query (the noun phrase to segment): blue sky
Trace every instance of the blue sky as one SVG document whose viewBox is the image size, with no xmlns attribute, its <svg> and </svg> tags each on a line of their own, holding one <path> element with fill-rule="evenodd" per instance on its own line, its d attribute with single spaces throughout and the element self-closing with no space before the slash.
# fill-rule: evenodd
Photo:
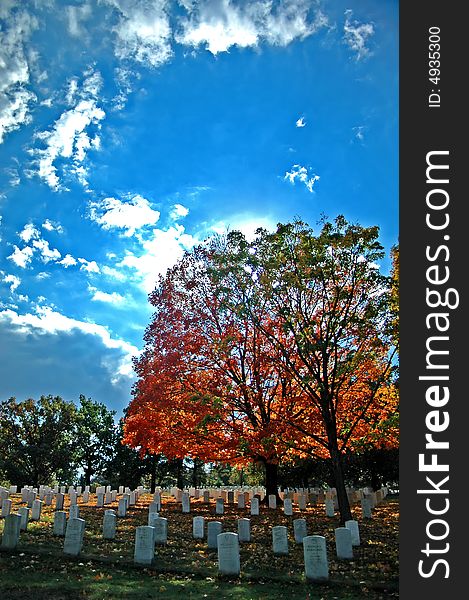
<svg viewBox="0 0 469 600">
<path fill-rule="evenodd" d="M 317 1 L 153 0 L 0 0 L 0 397 L 35 398 L 47 393 L 77 401 L 80 393 L 107 404 L 119 414 L 129 401 L 134 376 L 131 359 L 142 349 L 143 333 L 152 313 L 147 298 L 157 279 L 186 250 L 216 232 L 239 228 L 249 236 L 259 225 L 270 229 L 297 216 L 314 226 L 323 212 L 331 218 L 341 214 L 364 225 L 379 225 L 386 252 L 398 239 L 398 2 L 385 0 Z M 390 265 L 387 258 L 380 267 L 387 273 Z"/>
</svg>

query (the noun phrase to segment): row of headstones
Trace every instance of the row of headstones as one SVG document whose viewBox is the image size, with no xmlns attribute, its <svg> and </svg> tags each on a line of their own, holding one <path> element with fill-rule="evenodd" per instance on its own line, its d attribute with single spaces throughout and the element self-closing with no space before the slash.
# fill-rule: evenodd
<svg viewBox="0 0 469 600">
<path fill-rule="evenodd" d="M 210 521 L 207 526 L 207 546 L 218 550 L 219 574 L 240 575 L 239 543 L 251 541 L 249 519 L 238 519 L 238 533 L 222 533 L 222 522 Z M 327 556 L 325 538 L 321 536 L 307 536 L 306 519 L 295 519 L 293 523 L 295 541 L 304 545 L 305 576 L 310 579 L 328 579 Z M 139 564 L 149 564 L 154 560 L 156 544 L 167 544 L 167 519 L 159 517 L 157 513 L 149 512 L 149 525 L 137 527 L 135 537 L 134 561 Z M 78 506 L 74 506 L 67 522 L 66 513 L 60 510 L 54 514 L 54 535 L 65 536 L 63 550 L 65 554 L 78 555 L 82 548 L 86 520 L 78 518 Z M 357 521 L 346 521 L 346 526 L 334 529 L 337 559 L 353 559 L 353 546 L 360 546 L 360 537 Z M 10 549 L 16 548 L 21 530 L 26 529 L 27 525 L 29 509 L 21 506 L 19 514 L 13 513 L 6 516 L 1 548 Z M 284 526 L 272 527 L 272 544 L 274 555 L 288 554 L 288 529 Z M 115 539 L 117 516 L 113 510 L 105 510 L 103 522 L 103 539 Z M 205 539 L 205 517 L 193 517 L 193 538 Z"/>
<path fill-rule="evenodd" d="M 371 496 L 364 496 L 361 501 L 362 518 L 372 518 L 372 510 L 376 504 L 374 504 Z M 334 518 L 337 505 L 332 498 L 325 499 L 325 513 L 327 517 Z M 283 502 L 283 511 L 286 516 L 293 516 L 293 503 L 291 499 L 287 498 Z M 183 492 L 181 500 L 183 513 L 190 513 L 190 496 Z M 250 504 L 250 511 L 251 515 L 259 515 L 259 498 L 252 498 Z M 215 514 L 224 514 L 224 508 L 225 504 L 223 498 L 217 498 L 215 506 Z M 269 495 L 269 508 L 276 509 L 276 499 L 275 495 Z M 245 508 L 244 496 L 238 496 L 238 508 Z M 299 510 L 305 510 L 307 502 L 299 503 Z M 155 508 L 156 513 L 161 509 Z M 153 504 L 150 505 L 150 511 Z"/>
<path fill-rule="evenodd" d="M 239 519 L 238 524 L 238 533 L 229 532 L 225 533 L 221 532 L 222 524 L 215 521 L 209 522 L 207 528 L 208 548 L 217 548 L 218 556 L 218 570 L 220 574 L 229 575 L 240 575 L 240 557 L 239 542 L 250 541 L 249 528 L 249 519 Z M 328 563 L 325 537 L 316 535 L 310 536 L 306 535 L 306 522 L 296 529 L 295 534 L 303 545 L 304 551 L 305 574 L 308 579 L 317 580 L 328 580 Z M 134 558 L 135 563 L 145 565 L 151 565 L 155 556 L 155 545 L 161 542 L 158 533 L 160 524 L 162 520 L 167 531 L 166 519 L 156 518 L 153 525 L 136 527 Z M 353 560 L 353 546 L 360 544 L 357 521 L 348 521 L 345 527 L 335 528 L 335 542 L 337 559 Z M 277 526 L 272 528 L 272 544 L 274 554 L 281 555 L 288 554 L 288 531 L 286 526 Z M 194 537 L 203 537 L 203 521 L 203 517 L 194 517 Z M 304 528 L 301 537 L 299 530 Z M 196 518 L 202 521 L 196 522 Z"/>
</svg>

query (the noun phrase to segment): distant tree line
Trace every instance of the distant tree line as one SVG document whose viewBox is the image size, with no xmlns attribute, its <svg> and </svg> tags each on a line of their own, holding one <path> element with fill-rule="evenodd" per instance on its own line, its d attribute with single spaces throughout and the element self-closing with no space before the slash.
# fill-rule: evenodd
<svg viewBox="0 0 469 600">
<path fill-rule="evenodd" d="M 105 484 L 117 488 L 120 484 L 134 488 L 143 484 L 154 490 L 156 486 L 201 487 L 208 486 L 261 485 L 265 482 L 262 466 L 250 465 L 241 468 L 221 463 L 204 463 L 200 460 L 180 459 L 169 460 L 162 454 L 144 454 L 123 444 L 123 419 L 115 422 L 115 411 L 110 410 L 103 404 L 81 395 L 78 405 L 59 396 L 46 395 L 37 400 L 29 399 L 19 403 L 14 397 L 0 403 L 0 483 L 16 485 L 93 484 Z M 398 484 L 397 450 L 371 448 L 361 453 L 350 455 L 347 461 L 347 484 L 352 485 L 371 485 L 377 489 L 384 484 Z M 330 470 L 326 459 L 309 459 L 292 460 L 279 466 L 279 484 L 284 487 L 304 487 L 329 483 Z"/>
</svg>

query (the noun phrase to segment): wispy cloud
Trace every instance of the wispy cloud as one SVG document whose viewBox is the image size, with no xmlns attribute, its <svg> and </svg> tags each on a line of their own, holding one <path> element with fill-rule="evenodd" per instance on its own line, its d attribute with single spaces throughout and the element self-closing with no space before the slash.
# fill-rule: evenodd
<svg viewBox="0 0 469 600">
<path fill-rule="evenodd" d="M 14 293 L 21 283 L 21 279 L 20 278 L 16 276 L 11 274 L 8 274 L 3 277 L 2 281 L 8 284 L 10 284 L 10 290 L 13 294 Z"/>
<path fill-rule="evenodd" d="M 160 212 L 151 208 L 150 202 L 146 199 L 139 195 L 129 195 L 123 200 L 111 197 L 106 198 L 99 202 L 90 203 L 90 218 L 97 223 L 104 229 L 108 230 L 113 229 L 120 229 L 124 231 L 124 235 L 129 237 L 134 235 L 136 231 L 146 226 L 156 224 L 160 217 Z"/>
<path fill-rule="evenodd" d="M 39 156 L 38 163 L 38 175 L 55 191 L 65 189 L 59 178 L 56 162 L 59 158 L 70 159 L 66 165 L 65 171 L 76 176 L 78 180 L 83 186 L 87 188 L 87 170 L 84 162 L 90 149 L 98 150 L 100 146 L 99 130 L 101 121 L 105 118 L 105 111 L 98 106 L 98 96 L 102 83 L 101 75 L 93 71 L 87 71 L 81 88 L 76 88 L 72 85 L 67 94 L 68 101 L 76 103 L 73 108 L 62 113 L 51 129 L 39 133 L 35 136 L 44 143 L 45 148 L 32 150 L 32 154 Z"/>
<path fill-rule="evenodd" d="M 303 116 L 299 117 L 296 122 L 296 127 L 298 128 L 302 128 L 306 126 L 306 122 Z"/>
<path fill-rule="evenodd" d="M 120 294 L 116 292 L 109 293 L 101 291 L 94 287 L 90 287 L 89 289 L 92 294 L 91 300 L 94 301 L 107 303 L 116 306 L 121 306 L 126 303 L 126 298 Z"/>
<path fill-rule="evenodd" d="M 273 45 L 285 46 L 294 40 L 304 38 L 314 33 L 327 24 L 327 18 L 319 9 L 311 16 L 311 3 L 305 0 L 288 0 L 275 5 L 264 0 L 244 3 L 236 3 L 229 0 L 202 0 L 185 5 L 189 16 L 181 21 L 182 30 L 175 37 L 177 42 L 194 47 L 202 45 L 214 55 L 228 51 L 232 46 L 245 47 L 254 47 L 263 42 Z"/>
<path fill-rule="evenodd" d="M 145 66 L 156 67 L 168 61 L 172 54 L 171 45 L 171 30 L 168 13 L 169 3 L 165 0 L 137 0 L 133 1 L 125 0 L 103 0 L 104 3 L 113 8 L 117 16 L 117 23 L 113 29 L 115 36 L 115 55 L 122 60 L 133 60 Z"/>
<path fill-rule="evenodd" d="M 361 23 L 356 20 L 352 20 L 353 11 L 349 9 L 345 11 L 346 18 L 344 26 L 344 34 L 343 39 L 345 44 L 349 47 L 351 51 L 355 53 L 355 58 L 357 61 L 361 60 L 371 54 L 370 50 L 367 46 L 369 39 L 374 35 L 374 27 L 373 23 Z"/>
<path fill-rule="evenodd" d="M 36 96 L 29 88 L 31 69 L 24 45 L 38 25 L 37 19 L 25 10 L 18 9 L 15 3 L 5 2 L 0 7 L 0 29 L 1 33 L 0 54 L 0 143 L 2 143 L 6 134 L 17 129 L 31 120 L 30 111 L 31 104 L 36 101 Z"/>
<path fill-rule="evenodd" d="M 313 188 L 315 184 L 320 178 L 320 176 L 311 172 L 311 169 L 300 165 L 295 163 L 291 169 L 285 173 L 284 179 L 290 181 L 291 184 L 295 184 L 296 180 L 304 184 L 310 192 L 313 192 Z"/>
</svg>

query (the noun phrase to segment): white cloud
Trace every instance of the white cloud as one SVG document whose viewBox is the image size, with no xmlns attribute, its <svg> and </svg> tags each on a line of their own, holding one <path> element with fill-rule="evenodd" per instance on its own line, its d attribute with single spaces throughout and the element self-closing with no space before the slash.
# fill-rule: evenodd
<svg viewBox="0 0 469 600">
<path fill-rule="evenodd" d="M 112 279 L 114 279 L 118 281 L 125 281 L 127 278 L 126 274 L 125 274 L 117 269 L 104 265 L 101 270 L 103 274 Z"/>
<path fill-rule="evenodd" d="M 67 268 L 71 266 L 77 265 L 77 261 L 72 255 L 68 254 L 58 263 L 60 264 Z"/>
<path fill-rule="evenodd" d="M 99 72 L 89 70 L 84 73 L 84 80 L 80 89 L 75 79 L 70 80 L 67 99 L 70 103 L 75 102 L 74 108 L 63 112 L 50 130 L 38 133 L 36 137 L 45 143 L 46 148 L 33 150 L 32 153 L 38 155 L 38 174 L 52 189 L 57 191 L 64 188 L 60 182 L 56 162 L 58 158 L 70 159 L 72 165 L 68 172 L 75 174 L 82 185 L 87 188 L 87 170 L 83 163 L 87 157 L 87 153 L 91 148 L 99 149 L 99 137 L 97 133 L 105 116 L 104 110 L 98 106 L 98 97 L 102 84 L 102 78 Z M 95 129 L 92 137 L 89 129 Z"/>
<path fill-rule="evenodd" d="M 170 217 L 174 220 L 177 220 L 186 216 L 189 214 L 189 209 L 180 204 L 175 204 L 172 209 L 170 213 Z"/>
<path fill-rule="evenodd" d="M 84 39 L 87 35 L 86 29 L 83 25 L 83 22 L 87 20 L 91 15 L 92 12 L 90 4 L 86 3 L 80 6 L 68 6 L 65 8 L 65 12 L 67 20 L 68 32 L 74 37 Z"/>
<path fill-rule="evenodd" d="M 365 137 L 365 133 L 366 127 L 364 126 L 357 126 L 352 128 L 353 134 L 354 132 L 354 137 L 361 142 L 363 142 Z"/>
<path fill-rule="evenodd" d="M 12 310 L 6 310 L 0 311 L 0 321 L 14 325 L 18 328 L 20 332 L 26 334 L 35 333 L 40 335 L 65 333 L 70 334 L 76 331 L 97 337 L 106 348 L 118 350 L 121 354 L 116 371 L 113 375 L 116 382 L 121 375 L 132 377 L 132 357 L 138 355 L 139 351 L 135 346 L 123 340 L 113 338 L 107 328 L 101 325 L 68 317 L 47 306 L 38 306 L 34 314 L 20 314 Z"/>
<path fill-rule="evenodd" d="M 119 267 L 126 267 L 135 271 L 138 279 L 147 293 L 153 290 L 157 281 L 158 275 L 165 273 L 167 269 L 173 266 L 179 258 L 183 256 L 185 250 L 188 250 L 200 241 L 186 233 L 183 226 L 176 224 L 165 231 L 157 229 L 153 230 L 151 238 L 142 242 L 142 252 L 138 254 L 128 251 L 122 261 L 116 265 Z"/>
<path fill-rule="evenodd" d="M 96 262 L 94 261 L 89 261 L 86 259 L 82 258 L 78 258 L 78 263 L 82 264 L 81 265 L 80 270 L 82 270 L 91 273 L 100 273 L 100 269 Z"/>
<path fill-rule="evenodd" d="M 21 283 L 21 279 L 15 275 L 9 274 L 3 278 L 3 282 L 11 284 L 10 285 L 10 291 L 13 292 L 18 288 Z"/>
<path fill-rule="evenodd" d="M 115 53 L 118 59 L 129 59 L 150 67 L 156 67 L 168 61 L 172 54 L 171 45 L 171 30 L 168 13 L 168 2 L 164 0 L 102 0 L 107 4 L 115 9 L 118 19 L 117 24 L 114 28 L 115 38 Z"/>
<path fill-rule="evenodd" d="M 90 287 L 90 291 L 93 292 L 92 301 L 96 301 L 108 303 L 114 305 L 121 305 L 126 302 L 126 298 L 123 296 L 115 292 L 109 293 L 98 290 L 96 288 Z"/>
<path fill-rule="evenodd" d="M 0 143 L 2 143 L 6 134 L 31 121 L 30 112 L 30 106 L 36 99 L 35 94 L 27 88 L 30 81 L 30 66 L 25 52 L 24 45 L 38 25 L 37 19 L 24 10 L 20 10 L 12 3 L 7 3 L 3 5 L 1 16 L 3 23 L 1 30 L 0 57 Z"/>
<path fill-rule="evenodd" d="M 306 0 L 286 0 L 274 6 L 273 2 L 262 0 L 240 4 L 227 0 L 202 0 L 187 7 L 189 17 L 182 20 L 182 32 L 176 35 L 176 39 L 179 43 L 195 47 L 203 45 L 214 55 L 228 51 L 231 46 L 246 47 L 255 47 L 262 41 L 274 45 L 285 46 L 296 39 L 303 39 L 327 24 L 327 19 L 318 9 L 313 19 L 309 18 L 311 3 Z"/>
<path fill-rule="evenodd" d="M 305 120 L 303 116 L 301 116 L 296 122 L 296 127 L 298 128 L 302 128 L 306 126 L 306 124 Z"/>
<path fill-rule="evenodd" d="M 28 223 L 18 235 L 23 242 L 28 243 L 33 239 L 39 239 L 40 235 L 39 231 L 34 226 L 32 223 Z"/>
<path fill-rule="evenodd" d="M 102 228 L 107 230 L 115 228 L 124 230 L 124 235 L 129 237 L 135 234 L 136 231 L 148 225 L 154 225 L 159 220 L 160 212 L 151 208 L 150 202 L 146 199 L 139 195 L 131 196 L 129 195 L 127 199 L 123 201 L 112 197 L 106 198 L 99 203 L 95 203 L 91 205 L 90 218 L 99 224 Z"/>
<path fill-rule="evenodd" d="M 43 262 L 47 263 L 51 261 L 58 261 L 61 257 L 61 253 L 56 249 L 50 247 L 49 242 L 43 239 L 34 239 L 32 243 L 33 248 L 38 250 Z"/>
<path fill-rule="evenodd" d="M 62 227 L 59 223 L 53 222 L 48 219 L 46 219 L 42 224 L 42 228 L 46 229 L 48 231 L 55 231 L 58 233 L 63 233 L 63 230 L 64 231 Z"/>
<path fill-rule="evenodd" d="M 11 260 L 18 266 L 25 269 L 27 265 L 31 262 L 34 251 L 31 247 L 27 246 L 23 249 L 19 249 L 15 244 L 14 246 L 14 250 L 12 254 L 6 257 Z"/>
<path fill-rule="evenodd" d="M 345 44 L 355 53 L 355 57 L 357 61 L 367 57 L 370 53 L 367 43 L 369 39 L 374 33 L 374 27 L 372 23 L 361 23 L 355 20 L 352 21 L 353 10 L 349 9 L 345 11 L 346 18 L 344 26 L 344 34 L 343 39 Z"/>
<path fill-rule="evenodd" d="M 293 185 L 297 179 L 305 185 L 310 192 L 313 192 L 313 188 L 315 184 L 320 178 L 317 174 L 312 174 L 310 177 L 308 173 L 310 169 L 300 165 L 296 164 L 291 169 L 291 171 L 285 173 L 284 179 L 288 179 Z"/>
</svg>

